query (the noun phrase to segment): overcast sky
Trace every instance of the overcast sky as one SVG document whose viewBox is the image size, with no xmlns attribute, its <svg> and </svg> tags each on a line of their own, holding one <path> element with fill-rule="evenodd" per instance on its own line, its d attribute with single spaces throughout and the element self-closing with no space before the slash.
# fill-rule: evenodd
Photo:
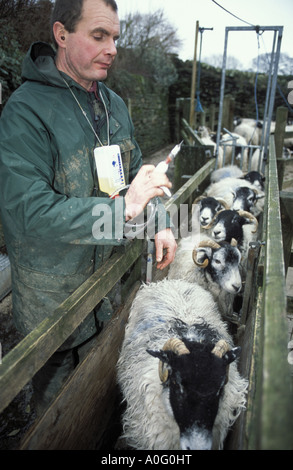
<svg viewBox="0 0 293 470">
<path fill-rule="evenodd" d="M 202 38 L 202 58 L 214 55 L 223 55 L 226 26 L 249 26 L 227 13 L 211 0 L 117 0 L 121 20 L 127 13 L 139 11 L 143 13 L 163 9 L 166 17 L 177 30 L 179 38 L 184 42 L 178 53 L 182 60 L 192 60 L 194 55 L 196 20 L 201 28 L 213 28 L 213 31 L 204 31 Z M 293 0 L 217 0 L 217 3 L 246 22 L 253 25 L 268 26 L 284 26 L 281 51 L 293 57 Z M 257 32 L 229 32 L 228 54 L 235 57 L 246 67 L 251 66 L 251 60 L 257 56 L 258 52 Z M 259 42 L 259 53 L 270 53 L 273 45 L 273 32 L 263 32 Z"/>
</svg>

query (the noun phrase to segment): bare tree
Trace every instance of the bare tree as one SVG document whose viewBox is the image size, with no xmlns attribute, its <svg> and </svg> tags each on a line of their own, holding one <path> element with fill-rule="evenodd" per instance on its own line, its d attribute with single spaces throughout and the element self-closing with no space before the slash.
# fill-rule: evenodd
<svg viewBox="0 0 293 470">
<path fill-rule="evenodd" d="M 147 47 L 158 48 L 165 53 L 169 53 L 176 52 L 183 42 L 178 38 L 176 28 L 173 27 L 165 17 L 163 10 L 158 10 L 148 14 L 142 14 L 138 12 L 132 14 L 128 14 L 125 18 L 121 20 L 121 38 L 118 43 L 118 46 L 125 49 L 139 48 L 143 53 Z"/>
<path fill-rule="evenodd" d="M 264 73 L 268 73 L 270 68 L 271 60 L 274 60 L 269 53 L 261 54 L 257 59 L 257 57 L 252 60 L 252 70 L 256 70 L 258 65 L 259 72 Z M 293 58 L 286 53 L 281 53 L 279 59 L 278 75 L 293 75 Z"/>
<path fill-rule="evenodd" d="M 121 31 L 120 38 L 117 44 L 118 48 L 118 56 L 115 62 L 114 70 L 124 69 L 131 73 L 142 75 L 154 79 L 155 82 L 167 87 L 176 80 L 177 76 L 175 68 L 171 57 L 171 53 L 179 48 L 181 43 L 177 36 L 177 30 L 165 19 L 163 10 L 159 10 L 153 13 L 145 14 L 138 13 L 130 14 L 125 18 L 121 20 Z"/>
<path fill-rule="evenodd" d="M 223 56 L 220 54 L 214 54 L 204 58 L 203 61 L 204 62 L 208 64 L 217 68 L 221 68 L 223 63 Z M 226 68 L 229 70 L 243 70 L 243 64 L 236 57 L 232 56 L 227 56 Z"/>
</svg>

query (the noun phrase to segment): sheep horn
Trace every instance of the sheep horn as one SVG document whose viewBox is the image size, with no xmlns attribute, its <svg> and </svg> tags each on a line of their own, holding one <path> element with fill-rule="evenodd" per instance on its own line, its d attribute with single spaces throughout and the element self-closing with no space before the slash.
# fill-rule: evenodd
<svg viewBox="0 0 293 470">
<path fill-rule="evenodd" d="M 219 247 L 221 246 L 214 241 L 212 240 L 203 240 L 205 241 L 201 241 L 196 248 L 195 247 L 192 253 L 192 258 L 195 264 L 199 267 L 206 268 L 209 262 L 208 258 L 207 260 L 206 258 L 203 263 L 199 263 L 196 256 L 197 254 L 197 248 L 204 247 L 209 247 L 215 249 L 221 248 Z"/>
<path fill-rule="evenodd" d="M 187 354 L 191 353 L 190 352 L 183 341 L 178 338 L 171 338 L 167 340 L 162 349 L 164 350 L 162 351 L 168 351 L 166 350 L 172 351 L 178 355 Z"/>
<path fill-rule="evenodd" d="M 197 255 L 196 249 L 194 249 L 192 254 L 192 258 L 194 262 L 196 265 L 197 266 L 202 268 L 206 268 L 208 266 L 209 260 L 207 259 L 205 259 L 203 263 L 199 263 L 196 258 L 196 253 Z"/>
<path fill-rule="evenodd" d="M 177 338 L 171 338 L 167 340 L 162 349 L 164 351 L 172 351 L 178 355 L 186 354 L 190 354 L 190 352 L 185 345 L 183 341 Z M 168 369 L 166 368 L 164 363 L 160 359 L 159 364 L 159 376 L 162 383 L 166 382 L 168 378 Z"/>
<path fill-rule="evenodd" d="M 202 195 L 200 196 L 199 196 L 194 200 L 192 204 L 195 204 L 193 205 L 197 204 L 197 203 L 205 198 L 206 197 Z"/>
<path fill-rule="evenodd" d="M 236 247 L 237 245 L 237 240 L 233 238 L 231 240 L 231 246 L 232 246 Z"/>
<path fill-rule="evenodd" d="M 216 198 L 217 201 L 224 206 L 225 210 L 229 210 L 230 207 L 229 206 L 227 202 L 228 201 L 224 201 L 226 200 L 220 198 Z"/>
<path fill-rule="evenodd" d="M 214 347 L 212 351 L 212 355 L 213 354 L 219 358 L 221 358 L 231 349 L 229 344 L 224 340 L 219 340 Z M 228 381 L 229 377 L 229 364 L 226 369 L 226 374 L 225 385 Z"/>
<path fill-rule="evenodd" d="M 212 354 L 216 355 L 217 357 L 222 358 L 226 352 L 227 352 L 231 349 L 229 344 L 224 340 L 219 340 L 214 347 L 212 351 Z"/>
<path fill-rule="evenodd" d="M 219 214 L 225 210 L 227 209 L 222 209 L 216 213 L 213 218 L 211 222 L 209 222 L 211 223 L 205 226 L 203 226 L 200 228 L 207 230 L 211 228 L 218 215 Z"/>
<path fill-rule="evenodd" d="M 255 226 L 255 230 L 251 232 L 253 233 L 256 233 L 258 228 L 258 222 L 254 215 L 249 212 L 245 211 L 238 211 L 238 214 L 243 217 L 247 218 L 253 222 L 254 222 Z"/>
<path fill-rule="evenodd" d="M 219 249 L 220 247 L 220 245 L 213 240 L 205 240 L 201 241 L 198 245 L 198 247 L 210 247 L 215 249 Z"/>
</svg>

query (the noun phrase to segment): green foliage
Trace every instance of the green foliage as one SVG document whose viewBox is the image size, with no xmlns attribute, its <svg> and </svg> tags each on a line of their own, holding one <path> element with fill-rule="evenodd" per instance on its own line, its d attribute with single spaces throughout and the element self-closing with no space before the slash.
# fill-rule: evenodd
<svg viewBox="0 0 293 470">
<path fill-rule="evenodd" d="M 20 50 L 20 46 L 16 39 L 10 26 L 0 21 L 0 80 L 2 88 L 2 105 L 4 105 L 13 91 L 21 84 L 21 68 L 24 55 Z"/>
</svg>

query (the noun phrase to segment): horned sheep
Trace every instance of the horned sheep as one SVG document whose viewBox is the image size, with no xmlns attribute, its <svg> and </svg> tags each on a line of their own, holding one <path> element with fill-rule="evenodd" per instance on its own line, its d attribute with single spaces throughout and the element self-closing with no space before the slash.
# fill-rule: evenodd
<svg viewBox="0 0 293 470">
<path fill-rule="evenodd" d="M 249 248 L 250 243 L 256 240 L 258 227 L 258 220 L 250 213 L 245 211 L 227 210 L 223 210 L 217 214 L 214 220 L 206 229 L 210 231 L 211 237 L 217 242 L 225 241 L 230 243 L 234 238 L 237 242 L 237 245 L 243 256 Z"/>
<path fill-rule="evenodd" d="M 219 199 L 225 200 L 230 209 L 245 210 L 250 212 L 257 217 L 263 210 L 265 193 L 259 189 L 247 179 L 228 177 L 220 180 L 215 183 L 211 183 L 204 193 L 205 196 L 213 197 Z"/>
<path fill-rule="evenodd" d="M 139 450 L 199 450 L 222 449 L 229 429 L 245 407 L 248 382 L 238 373 L 236 361 L 240 353 L 240 348 L 235 348 L 226 326 L 210 293 L 200 286 L 191 284 L 183 280 L 165 280 L 142 286 L 132 305 L 123 343 L 117 366 L 117 375 L 126 406 L 122 419 L 123 431 L 121 438 L 127 448 Z"/>
<path fill-rule="evenodd" d="M 192 210 L 192 216 L 194 219 L 193 215 L 196 211 L 196 218 L 198 219 L 200 226 L 204 227 L 210 224 L 218 212 L 224 209 L 228 209 L 229 208 L 227 204 L 224 200 L 218 199 L 212 197 L 208 197 L 200 196 L 194 200 Z"/>
<path fill-rule="evenodd" d="M 180 240 L 173 263 L 169 266 L 168 279 L 183 279 L 193 284 L 197 284 L 209 291 L 213 296 L 219 307 L 222 316 L 226 318 L 232 318 L 234 313 L 233 309 L 233 305 L 236 295 L 240 293 L 242 288 L 241 267 L 241 254 L 234 240 L 228 242 L 215 242 L 211 237 L 201 234 L 197 235 L 193 234 Z"/>
</svg>

